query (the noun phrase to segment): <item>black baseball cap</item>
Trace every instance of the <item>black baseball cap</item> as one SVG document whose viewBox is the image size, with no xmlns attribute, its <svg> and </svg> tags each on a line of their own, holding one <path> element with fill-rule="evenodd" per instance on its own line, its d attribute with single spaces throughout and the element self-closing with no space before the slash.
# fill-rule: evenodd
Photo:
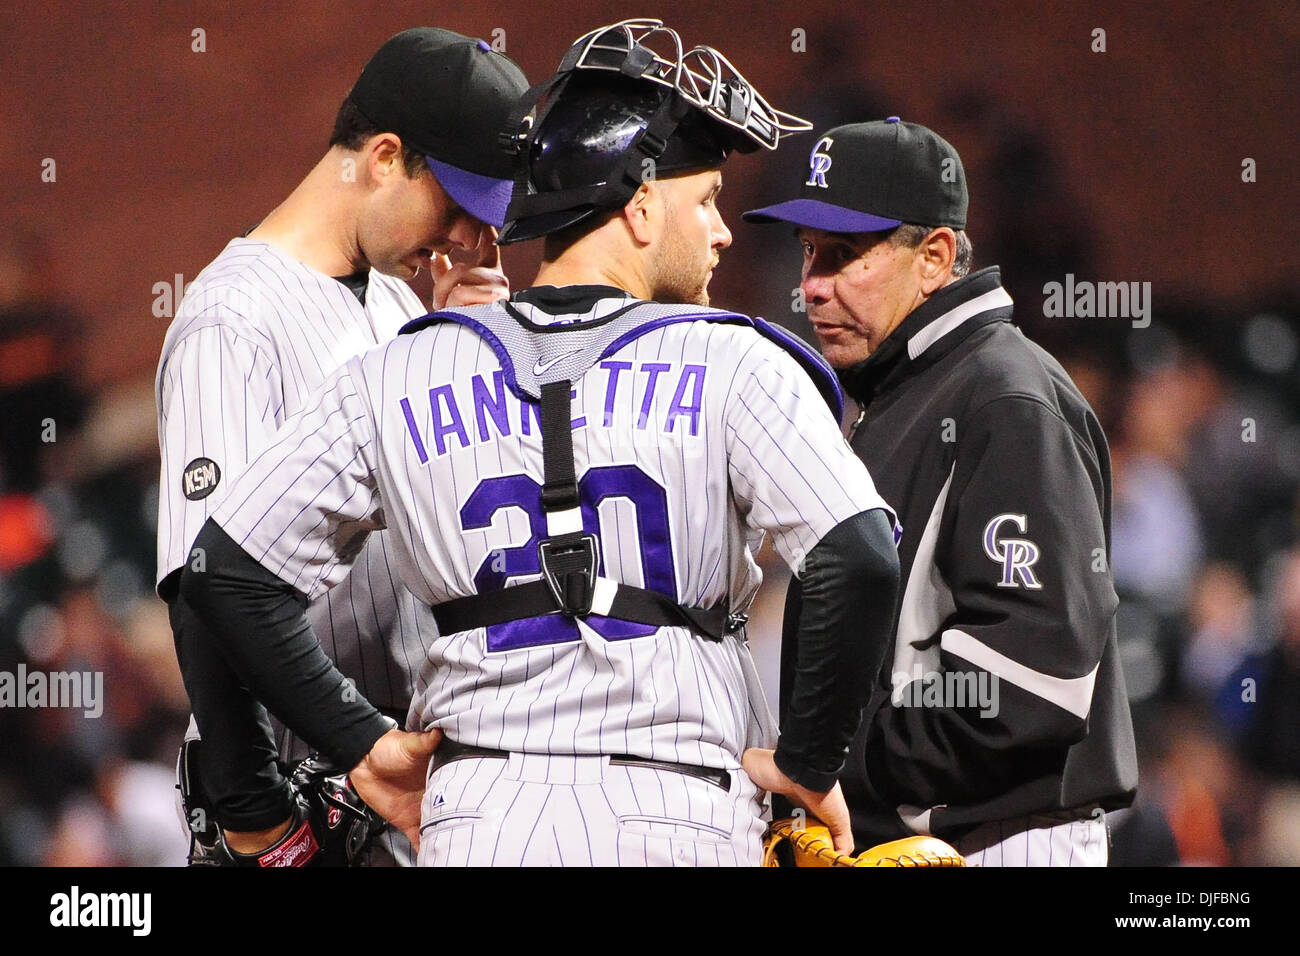
<svg viewBox="0 0 1300 956">
<path fill-rule="evenodd" d="M 492 50 L 488 42 L 439 28 L 421 27 L 406 30 L 389 39 L 370 59 L 349 94 L 360 113 L 381 130 L 396 133 L 406 145 L 427 155 L 430 168 L 451 198 L 477 218 L 496 227 L 503 225 L 513 183 L 512 157 L 499 143 L 499 133 L 505 129 L 510 113 L 529 85 L 519 67 L 507 57 Z"/>
<path fill-rule="evenodd" d="M 756 223 L 788 222 L 799 226 L 841 233 L 872 232 L 891 229 L 903 223 L 964 229 L 967 221 L 968 195 L 964 172 L 959 155 L 949 143 L 928 128 L 892 116 L 884 120 L 835 127 L 819 137 L 810 154 L 808 176 L 800 187 L 798 198 L 744 213 L 744 220 Z"/>
</svg>

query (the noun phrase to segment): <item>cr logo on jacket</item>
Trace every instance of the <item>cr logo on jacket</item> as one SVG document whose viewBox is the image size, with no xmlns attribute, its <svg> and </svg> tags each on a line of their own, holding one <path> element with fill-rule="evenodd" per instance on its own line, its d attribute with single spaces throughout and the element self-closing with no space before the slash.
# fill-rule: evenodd
<svg viewBox="0 0 1300 956">
<path fill-rule="evenodd" d="M 989 559 L 1001 565 L 1002 573 L 997 587 L 1016 588 L 1022 586 L 1030 590 L 1038 590 L 1043 587 L 1031 570 L 1040 558 L 1040 550 L 1034 542 L 1026 538 L 1001 538 L 999 534 L 1002 524 L 1011 521 L 1022 535 L 1027 532 L 1027 517 L 1022 514 L 1003 513 L 992 518 L 985 527 L 983 535 L 983 548 Z"/>
</svg>

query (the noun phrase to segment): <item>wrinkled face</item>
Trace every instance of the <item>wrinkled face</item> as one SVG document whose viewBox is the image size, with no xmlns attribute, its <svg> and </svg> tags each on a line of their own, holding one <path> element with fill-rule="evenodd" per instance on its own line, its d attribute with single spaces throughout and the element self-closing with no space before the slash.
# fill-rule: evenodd
<svg viewBox="0 0 1300 956">
<path fill-rule="evenodd" d="M 422 267 L 427 269 L 433 256 L 458 248 L 469 251 L 477 247 L 484 225 L 457 204 L 445 191 L 430 170 L 423 168 L 415 178 L 407 176 L 399 158 L 395 170 L 388 170 L 376 179 L 358 224 L 358 243 L 365 260 L 379 272 L 403 279 L 411 279 Z"/>
<path fill-rule="evenodd" d="M 658 238 L 652 264 L 654 284 L 653 298 L 659 302 L 709 305 L 708 285 L 722 250 L 731 245 L 732 237 L 717 208 L 716 201 L 722 185 L 721 172 L 715 169 L 698 173 L 661 179 L 656 182 L 662 189 L 664 204 L 663 232 Z"/>
<path fill-rule="evenodd" d="M 847 234 L 800 227 L 795 233 L 803 250 L 802 285 L 809 317 L 825 358 L 833 368 L 846 368 L 868 357 L 923 299 L 918 266 L 918 250 L 891 244 L 887 232 Z"/>
</svg>

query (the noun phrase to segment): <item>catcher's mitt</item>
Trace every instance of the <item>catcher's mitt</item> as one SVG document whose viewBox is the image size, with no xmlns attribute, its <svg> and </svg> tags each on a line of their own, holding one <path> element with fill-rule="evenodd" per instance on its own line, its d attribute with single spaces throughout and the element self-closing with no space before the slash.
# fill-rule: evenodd
<svg viewBox="0 0 1300 956">
<path fill-rule="evenodd" d="M 835 851 L 829 829 L 816 818 L 792 818 L 773 822 L 769 827 L 764 843 L 763 867 L 789 866 L 804 867 L 965 867 L 965 859 L 949 844 L 931 836 L 915 836 L 877 845 L 853 857 Z"/>
<path fill-rule="evenodd" d="M 256 854 L 242 854 L 230 849 L 200 779 L 198 759 L 200 740 L 185 740 L 181 750 L 178 769 L 182 806 L 191 833 L 190 866 L 245 867 L 290 867 L 313 866 L 339 867 L 359 865 L 361 854 L 370 841 L 383 830 L 387 823 L 363 802 L 345 773 L 316 753 L 285 770 L 293 793 L 292 819 L 286 834 L 273 845 Z"/>
</svg>

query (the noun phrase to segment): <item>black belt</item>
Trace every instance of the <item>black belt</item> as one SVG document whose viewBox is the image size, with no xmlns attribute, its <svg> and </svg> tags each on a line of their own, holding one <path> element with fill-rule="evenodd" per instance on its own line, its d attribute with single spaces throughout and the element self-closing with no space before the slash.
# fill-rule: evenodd
<svg viewBox="0 0 1300 956">
<path fill-rule="evenodd" d="M 714 785 L 727 792 L 731 790 L 731 778 L 728 770 L 648 759 L 630 755 L 610 755 L 609 760 L 611 765 L 626 766 L 635 766 L 668 771 L 696 777 Z M 453 761 L 469 758 L 485 758 L 508 759 L 511 754 L 506 751 L 466 745 L 444 738 L 435 751 L 433 757 L 432 769 L 436 770 Z"/>
</svg>

